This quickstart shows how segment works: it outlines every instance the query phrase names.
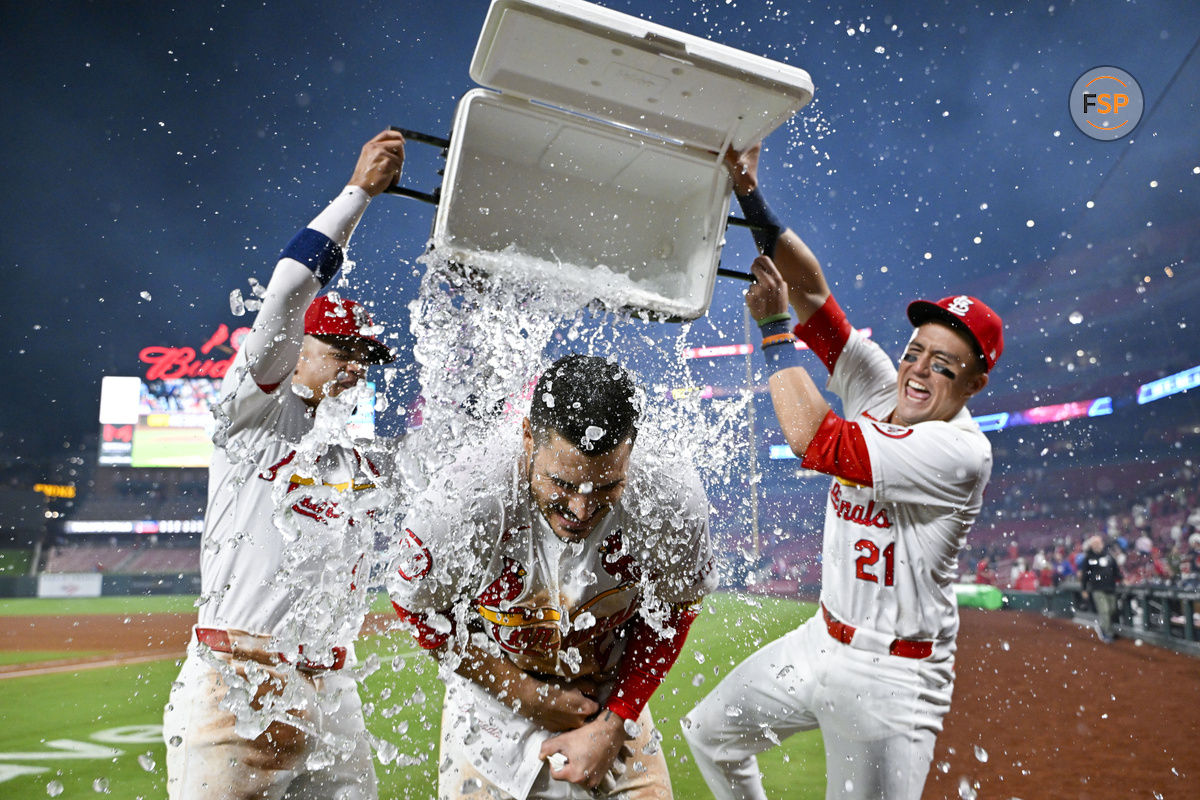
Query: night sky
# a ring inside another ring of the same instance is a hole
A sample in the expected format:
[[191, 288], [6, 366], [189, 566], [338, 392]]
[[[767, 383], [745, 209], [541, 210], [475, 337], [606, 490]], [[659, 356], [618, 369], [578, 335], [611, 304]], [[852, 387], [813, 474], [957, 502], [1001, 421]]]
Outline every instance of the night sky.
[[[1010, 323], [1004, 360], [975, 413], [1090, 397], [1095, 384], [1118, 390], [1199, 364], [1200, 140], [1196, 121], [1200, 96], [1200, 4], [1193, 2], [780, 2], [740, 0], [604, 0], [603, 5], [806, 69], [816, 85], [814, 102], [768, 139], [762, 177], [775, 209], [818, 253], [851, 320], [891, 345], [903, 342], [908, 326], [900, 309], [911, 297], [971, 293], [987, 298]], [[361, 143], [389, 123], [446, 136], [458, 98], [474, 86], [467, 70], [488, 3], [483, 0], [376, 2], [195, 2], [50, 2], [7, 4], [0, 103], [6, 112], [6, 183], [0, 256], [11, 293], [0, 320], [8, 350], [0, 412], [0, 455], [5, 465], [79, 451], [96, 431], [101, 376], [144, 374], [138, 351], [149, 345], [201, 346], [217, 326], [250, 324], [230, 313], [229, 292], [268, 278], [280, 247], [346, 183]], [[401, 350], [411, 347], [406, 310], [434, 213], [431, 205], [383, 196], [373, 203], [351, 246], [359, 286]], [[1147, 107], [1137, 130], [1117, 143], [1089, 140], [1070, 121], [1067, 98], [1076, 77], [1098, 65], [1118, 65], [1140, 81]], [[742, 335], [741, 286], [721, 279], [709, 317], [693, 326], [688, 340], [699, 346]], [[436, 148], [411, 144], [403, 182], [420, 190], [434, 189], [441, 164]], [[754, 254], [748, 233], [730, 229], [722, 263], [744, 270]], [[700, 380], [736, 380], [740, 364], [697, 366]], [[416, 389], [397, 386], [403, 403]]]

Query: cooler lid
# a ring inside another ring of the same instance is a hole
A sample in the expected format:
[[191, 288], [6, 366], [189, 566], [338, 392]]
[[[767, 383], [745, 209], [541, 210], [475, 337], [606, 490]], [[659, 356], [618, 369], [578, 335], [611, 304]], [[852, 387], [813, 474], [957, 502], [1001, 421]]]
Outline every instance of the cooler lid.
[[814, 87], [806, 71], [579, 0], [492, 0], [469, 71], [480, 85], [649, 133], [655, 136], [719, 152], [728, 144], [739, 150], [764, 138], [811, 100]]

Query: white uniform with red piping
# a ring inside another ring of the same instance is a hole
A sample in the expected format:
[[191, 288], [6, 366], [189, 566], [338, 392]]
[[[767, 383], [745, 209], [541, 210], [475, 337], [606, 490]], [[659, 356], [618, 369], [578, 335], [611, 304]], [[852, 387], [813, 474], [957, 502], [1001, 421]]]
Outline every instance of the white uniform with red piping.
[[[543, 680], [593, 678], [602, 684], [600, 701], [617, 714], [641, 723], [641, 738], [628, 748], [626, 778], [633, 781], [650, 768], [656, 780], [666, 781], [665, 763], [649, 744], [654, 729], [645, 703], [657, 683], [641, 684], [625, 675], [625, 657], [636, 650], [647, 663], [673, 663], [683, 637], [672, 643], [672, 627], [685, 614], [684, 634], [696, 604], [717, 582], [708, 531], [709, 501], [691, 469], [670, 473], [644, 463], [637, 444], [622, 498], [582, 542], [568, 543], [555, 535], [530, 497], [517, 430], [505, 441], [482, 444], [445, 471], [410, 511], [389, 589], [400, 616], [415, 627], [420, 645], [433, 649], [470, 630], [480, 631], [517, 666]], [[515, 798], [591, 796], [584, 788], [550, 779], [537, 754], [549, 732], [514, 711], [476, 683], [452, 673], [447, 679], [441, 760], [457, 765], [448, 796], [458, 797], [463, 782], [485, 791], [489, 783]], [[658, 796], [627, 785], [628, 797]], [[639, 628], [646, 637], [646, 650], [637, 648]]]
[[852, 331], [833, 298], [797, 332], [833, 367], [828, 387], [843, 400], [844, 420], [830, 413], [806, 453], [803, 465], [835, 476], [827, 492], [822, 554], [822, 609], [800, 628], [763, 648], [737, 667], [684, 721], [685, 733], [700, 768], [718, 797], [764, 798], [755, 756], [793, 733], [820, 727], [825, 743], [829, 798], [919, 798], [951, 695], [958, 614], [952, 585], [959, 551], [979, 510], [992, 462], [990, 444], [964, 408], [950, 421], [929, 421], [906, 427], [885, 423], [896, 404], [897, 367], [875, 343]]
[[[353, 661], [352, 644], [364, 620], [366, 581], [355, 578], [372, 539], [373, 516], [389, 502], [376, 484], [377, 472], [370, 460], [346, 440], [338, 441], [317, 428], [334, 426], [323, 416], [337, 412], [337, 399], [324, 401], [315, 414], [293, 390], [292, 379], [303, 336], [303, 314], [323, 284], [322, 275], [286, 256], [277, 263], [254, 326], [221, 386], [201, 558], [201, 585], [197, 630], [163, 716], [171, 800], [199, 798], [337, 798], [352, 800], [376, 798], [374, 771], [355, 679], [342, 668]], [[348, 186], [309, 227], [338, 245], [338, 257], [370, 198], [360, 189]]]

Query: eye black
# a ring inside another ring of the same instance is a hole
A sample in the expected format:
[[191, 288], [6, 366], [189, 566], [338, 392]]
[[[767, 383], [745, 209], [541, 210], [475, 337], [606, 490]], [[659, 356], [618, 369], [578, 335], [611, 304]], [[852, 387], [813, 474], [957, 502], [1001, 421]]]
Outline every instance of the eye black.
[[952, 381], [956, 378], [956, 373], [943, 364], [937, 363], [933, 363], [930, 368], [933, 372], [943, 375]]

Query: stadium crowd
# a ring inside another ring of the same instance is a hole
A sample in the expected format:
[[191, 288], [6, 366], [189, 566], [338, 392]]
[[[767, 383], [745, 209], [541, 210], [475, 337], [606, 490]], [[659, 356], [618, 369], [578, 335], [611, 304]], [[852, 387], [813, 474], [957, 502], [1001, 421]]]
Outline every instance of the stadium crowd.
[[[1057, 504], [1043, 501], [1036, 504], [1023, 503], [1011, 522], [1006, 522], [1003, 510], [990, 528], [974, 543], [969, 542], [959, 568], [964, 579], [1028, 592], [1077, 578], [1087, 539], [1097, 534], [1113, 546], [1126, 585], [1156, 584], [1200, 585], [1200, 473], [1185, 465], [1173, 476], [1156, 484], [1129, 503], [1095, 492], [1085, 502], [1069, 498]], [[1031, 536], [1011, 535], [1023, 529], [1037, 531]], [[1030, 521], [1049, 523], [1044, 526], [1029, 525]]]

